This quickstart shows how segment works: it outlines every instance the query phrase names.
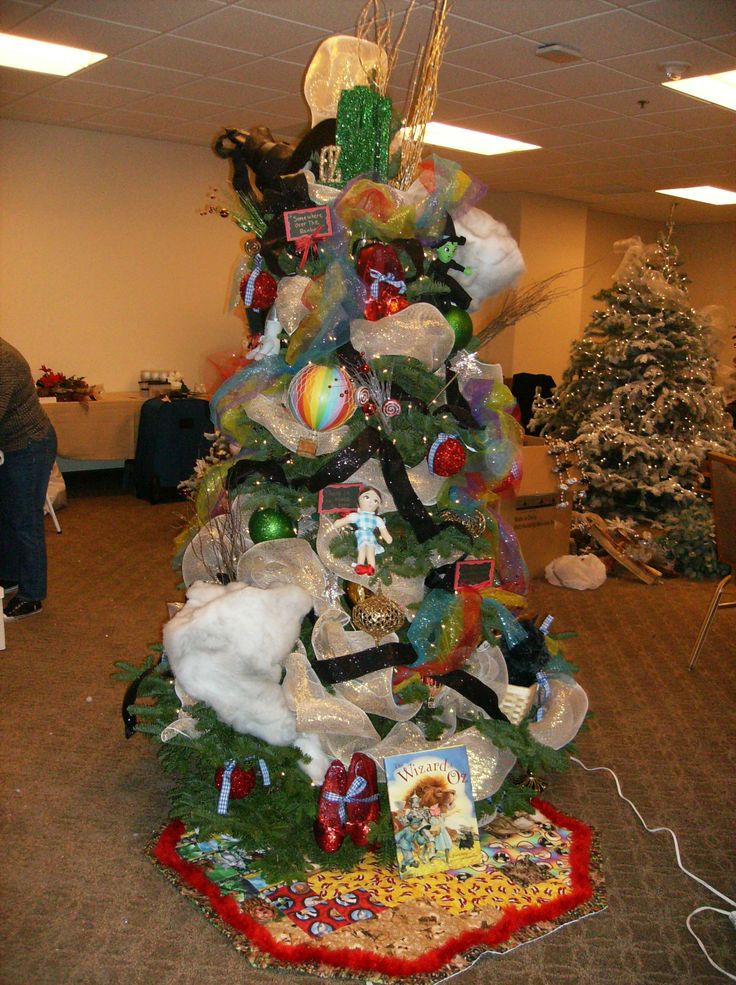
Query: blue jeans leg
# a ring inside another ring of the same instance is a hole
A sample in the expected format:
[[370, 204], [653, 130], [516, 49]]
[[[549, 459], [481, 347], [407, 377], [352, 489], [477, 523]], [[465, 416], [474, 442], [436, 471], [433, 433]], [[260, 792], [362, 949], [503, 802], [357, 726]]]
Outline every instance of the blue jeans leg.
[[32, 441], [23, 449], [5, 453], [5, 462], [0, 468], [0, 580], [19, 583], [18, 597], [35, 601], [42, 601], [47, 595], [47, 586], [44, 508], [50, 473], [56, 456], [57, 442], [53, 426], [41, 441]]

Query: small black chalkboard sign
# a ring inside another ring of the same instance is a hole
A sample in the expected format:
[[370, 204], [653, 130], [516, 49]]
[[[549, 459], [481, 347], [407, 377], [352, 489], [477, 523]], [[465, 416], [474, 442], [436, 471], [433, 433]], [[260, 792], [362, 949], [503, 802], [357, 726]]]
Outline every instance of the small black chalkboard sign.
[[364, 486], [360, 483], [341, 484], [329, 485], [320, 491], [318, 502], [318, 513], [323, 514], [333, 513], [343, 515], [356, 511], [358, 507], [358, 499]]
[[333, 230], [331, 212], [329, 206], [319, 206], [313, 208], [287, 211], [283, 213], [285, 226], [286, 238], [291, 241], [297, 240], [306, 237], [312, 237], [316, 239], [326, 238], [332, 235]]
[[456, 592], [465, 588], [478, 589], [492, 585], [495, 563], [493, 559], [481, 559], [483, 560], [460, 561], [455, 564], [455, 571], [454, 588]]

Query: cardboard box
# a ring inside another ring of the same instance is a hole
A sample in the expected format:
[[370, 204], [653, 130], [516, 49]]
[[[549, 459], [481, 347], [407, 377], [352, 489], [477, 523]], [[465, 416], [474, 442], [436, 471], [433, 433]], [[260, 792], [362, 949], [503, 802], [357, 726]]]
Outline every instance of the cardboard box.
[[542, 439], [526, 437], [522, 451], [523, 459], [523, 475], [516, 499], [507, 501], [502, 508], [502, 515], [513, 525], [531, 577], [543, 577], [546, 565], [557, 557], [571, 553], [569, 549], [572, 507], [570, 503], [561, 504], [558, 475], [553, 472], [554, 461]]

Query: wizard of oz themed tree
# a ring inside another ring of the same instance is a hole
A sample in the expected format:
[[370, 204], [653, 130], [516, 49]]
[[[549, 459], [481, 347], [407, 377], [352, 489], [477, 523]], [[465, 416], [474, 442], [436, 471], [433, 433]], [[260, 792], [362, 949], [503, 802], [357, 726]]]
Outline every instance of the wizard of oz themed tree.
[[707, 318], [692, 309], [687, 293], [688, 278], [682, 273], [671, 222], [666, 233], [648, 247], [637, 238], [616, 245], [626, 252], [610, 287], [594, 296], [605, 305], [595, 312], [581, 340], [572, 343], [570, 364], [551, 399], [537, 402], [533, 422], [543, 435], [573, 442], [581, 454], [590, 508], [604, 515], [660, 522], [667, 532], [663, 541], [683, 572], [692, 576], [716, 574], [709, 504], [698, 494], [703, 484], [702, 468], [708, 451], [731, 452], [736, 446], [732, 419], [725, 411], [723, 390], [715, 384], [716, 367], [715, 348]]
[[237, 204], [227, 209], [247, 237], [236, 284], [253, 339], [239, 371], [224, 381], [210, 403], [218, 439], [188, 486], [195, 517], [177, 544], [188, 599], [165, 626], [163, 656], [151, 656], [137, 685], [138, 702], [127, 697], [129, 727], [151, 734], [172, 777], [172, 814], [202, 838], [225, 832], [247, 851], [260, 851], [258, 866], [266, 879], [297, 878], [309, 864], [348, 870], [370, 849], [391, 860], [395, 851], [383, 779], [384, 756], [464, 745], [479, 816], [527, 808], [540, 777], [566, 766], [567, 748], [586, 716], [587, 702], [548, 620], [521, 619], [529, 579], [513, 533], [496, 511], [499, 501], [519, 478], [521, 430], [498, 368], [484, 364], [474, 355], [480, 344], [515, 316], [543, 304], [544, 291], [519, 293], [474, 337], [469, 312], [513, 283], [524, 267], [517, 247], [505, 228], [476, 206], [484, 190], [456, 164], [434, 156], [420, 161], [422, 129], [432, 112], [445, 19], [436, 17], [434, 33], [423, 54], [406, 129], [401, 132], [387, 90], [391, 51], [362, 37], [331, 37], [320, 46], [306, 74], [305, 92], [313, 112], [311, 131], [296, 147], [274, 140], [266, 128], [221, 133], [216, 152], [231, 159]]

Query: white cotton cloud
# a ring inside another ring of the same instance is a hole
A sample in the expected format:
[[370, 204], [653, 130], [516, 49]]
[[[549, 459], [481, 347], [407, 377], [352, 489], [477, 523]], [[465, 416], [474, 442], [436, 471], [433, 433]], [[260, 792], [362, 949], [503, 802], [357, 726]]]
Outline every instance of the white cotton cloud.
[[466, 238], [466, 244], [458, 247], [455, 259], [463, 265], [472, 269], [472, 274], [468, 276], [453, 270], [452, 275], [457, 281], [473, 298], [469, 308], [471, 312], [477, 310], [483, 301], [513, 285], [524, 272], [525, 264], [518, 245], [505, 225], [478, 208], [471, 208], [460, 218], [453, 217], [456, 232]]
[[[298, 745], [303, 749], [305, 736], [298, 735], [295, 714], [287, 705], [280, 682], [284, 662], [296, 645], [303, 618], [312, 609], [312, 597], [297, 585], [275, 585], [263, 590], [237, 582], [224, 586], [195, 582], [187, 591], [187, 603], [165, 626], [163, 636], [164, 647], [179, 687], [191, 697], [210, 706], [221, 720], [239, 732], [252, 735], [274, 745]], [[321, 763], [316, 759], [307, 769], [308, 775], [323, 773], [328, 761]], [[309, 746], [309, 755], [318, 753], [318, 744]]]

